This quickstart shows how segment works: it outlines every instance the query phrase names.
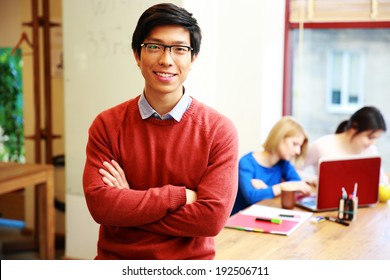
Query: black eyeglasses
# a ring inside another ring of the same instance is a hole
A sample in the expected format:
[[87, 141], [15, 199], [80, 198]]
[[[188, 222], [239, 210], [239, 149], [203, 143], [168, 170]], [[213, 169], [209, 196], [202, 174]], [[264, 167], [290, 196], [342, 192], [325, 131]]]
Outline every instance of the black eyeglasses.
[[193, 50], [193, 48], [189, 46], [177, 45], [172, 45], [170, 46], [162, 44], [152, 43], [145, 43], [141, 44], [141, 48], [143, 46], [148, 54], [159, 55], [163, 54], [167, 48], [169, 49], [170, 53], [179, 56], [185, 55], [189, 53]]

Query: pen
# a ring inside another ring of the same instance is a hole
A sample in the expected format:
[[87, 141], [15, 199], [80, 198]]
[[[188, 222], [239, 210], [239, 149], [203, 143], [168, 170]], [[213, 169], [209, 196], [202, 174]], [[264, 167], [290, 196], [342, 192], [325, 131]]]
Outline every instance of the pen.
[[258, 221], [262, 221], [269, 222], [277, 224], [281, 224], [282, 222], [282, 220], [277, 218], [270, 218], [256, 217], [255, 220]]
[[248, 232], [262, 233], [269, 234], [279, 234], [278, 232], [268, 231], [260, 229], [245, 228], [241, 227], [235, 227], [235, 229]]
[[270, 232], [262, 230], [263, 229], [244, 228], [246, 227], [235, 227], [235, 229], [249, 232], [253, 232], [266, 233], [270, 233]]
[[289, 214], [279, 214], [279, 217], [296, 218], [299, 218], [299, 216], [297, 216]]
[[340, 219], [336, 219], [331, 217], [325, 217], [325, 219], [331, 221], [347, 226], [349, 226], [349, 223]]

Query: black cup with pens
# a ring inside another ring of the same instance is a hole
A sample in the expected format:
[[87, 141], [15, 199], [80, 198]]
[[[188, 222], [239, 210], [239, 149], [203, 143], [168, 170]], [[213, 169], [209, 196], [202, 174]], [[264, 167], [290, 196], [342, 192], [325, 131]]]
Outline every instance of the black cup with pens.
[[358, 186], [356, 182], [355, 184], [353, 193], [348, 196], [348, 195], [344, 187], [342, 189], [342, 194], [339, 202], [338, 217], [341, 220], [345, 220], [352, 221], [356, 220], [357, 216], [358, 203], [357, 190]]

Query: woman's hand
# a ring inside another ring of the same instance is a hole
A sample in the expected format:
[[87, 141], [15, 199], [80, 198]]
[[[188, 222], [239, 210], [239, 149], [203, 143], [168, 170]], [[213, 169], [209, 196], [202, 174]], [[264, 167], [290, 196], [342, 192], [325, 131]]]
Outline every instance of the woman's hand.
[[252, 186], [256, 189], [265, 189], [269, 187], [262, 181], [263, 180], [258, 179], [252, 179], [251, 182]]
[[311, 194], [313, 191], [313, 186], [312, 186], [308, 184], [304, 181], [301, 181], [299, 185], [298, 191], [302, 193], [304, 195], [311, 195]]
[[99, 169], [99, 173], [103, 176], [102, 179], [105, 184], [112, 187], [116, 187], [121, 189], [126, 188], [130, 189], [129, 185], [127, 181], [126, 176], [123, 170], [120, 166], [115, 160], [111, 160], [111, 163], [107, 162], [103, 162], [103, 166], [107, 169], [100, 168], [102, 169]]
[[313, 188], [308, 184], [304, 181], [290, 181], [286, 182], [283, 182], [281, 185], [281, 190], [297, 191], [298, 192], [303, 196], [306, 196], [311, 194]]

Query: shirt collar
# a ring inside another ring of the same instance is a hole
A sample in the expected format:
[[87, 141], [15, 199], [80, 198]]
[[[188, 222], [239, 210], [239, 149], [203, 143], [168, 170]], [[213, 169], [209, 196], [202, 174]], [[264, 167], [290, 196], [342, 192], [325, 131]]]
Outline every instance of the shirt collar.
[[171, 111], [166, 114], [162, 116], [159, 115], [148, 102], [143, 92], [140, 97], [138, 104], [140, 112], [142, 119], [146, 119], [152, 116], [155, 117], [162, 119], [170, 119], [172, 118], [179, 122], [186, 111], [190, 105], [192, 101], [192, 99], [189, 94], [185, 92], [179, 101], [176, 105]]

